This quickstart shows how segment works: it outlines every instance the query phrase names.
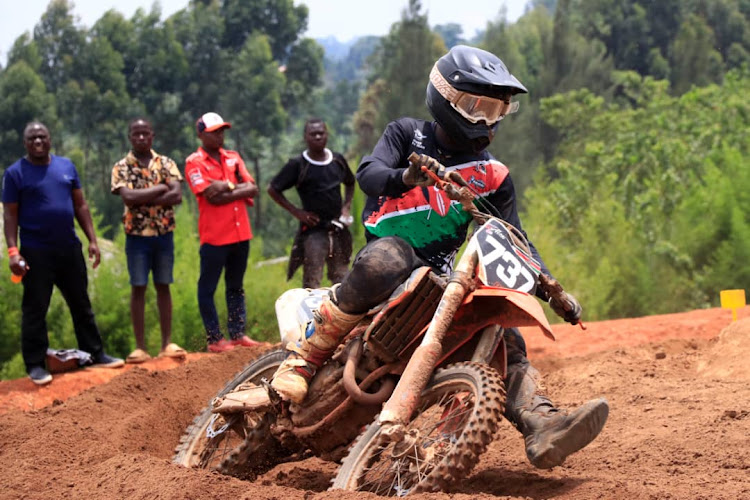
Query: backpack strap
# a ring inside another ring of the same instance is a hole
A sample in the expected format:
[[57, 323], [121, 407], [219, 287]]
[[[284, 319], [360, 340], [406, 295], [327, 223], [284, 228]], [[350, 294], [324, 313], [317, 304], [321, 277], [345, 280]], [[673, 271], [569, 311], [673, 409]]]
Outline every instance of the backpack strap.
[[303, 157], [305, 156], [300, 155], [299, 159], [301, 163], [298, 178], [295, 186], [298, 190], [306, 176], [309, 169], [309, 162]]

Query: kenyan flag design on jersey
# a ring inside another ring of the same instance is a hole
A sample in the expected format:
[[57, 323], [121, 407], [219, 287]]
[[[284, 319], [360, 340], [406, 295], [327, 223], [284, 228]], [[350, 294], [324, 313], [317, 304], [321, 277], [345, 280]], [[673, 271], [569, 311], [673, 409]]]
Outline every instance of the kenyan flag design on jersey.
[[[372, 212], [365, 222], [366, 229], [376, 237], [398, 236], [410, 243], [420, 255], [440, 255], [453, 257], [454, 249], [462, 244], [471, 216], [461, 208], [460, 203], [450, 200], [442, 190], [432, 187], [416, 187], [397, 198], [383, 197], [379, 200], [378, 210]], [[477, 161], [445, 168], [449, 171], [454, 170], [459, 172], [480, 196], [485, 197], [494, 192], [508, 175], [508, 167], [495, 160]], [[450, 251], [440, 252], [441, 246]], [[424, 252], [419, 250], [430, 248]], [[430, 264], [437, 265], [436, 261]]]

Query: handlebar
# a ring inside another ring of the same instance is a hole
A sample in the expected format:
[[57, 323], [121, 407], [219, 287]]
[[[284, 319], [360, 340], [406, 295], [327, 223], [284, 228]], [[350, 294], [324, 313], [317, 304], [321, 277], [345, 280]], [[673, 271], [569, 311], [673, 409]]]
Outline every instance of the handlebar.
[[[435, 172], [423, 165], [421, 169], [424, 174], [434, 181], [437, 188], [445, 191], [449, 198], [459, 201], [467, 212], [471, 214], [476, 222], [481, 225], [487, 221], [489, 216], [479, 211], [472, 202], [477, 194], [469, 185], [467, 181], [456, 171], [445, 171], [444, 177], [440, 178]], [[547, 295], [551, 299], [567, 305], [568, 303], [564, 290], [560, 283], [550, 276], [540, 274], [539, 281], [539, 286]], [[508, 227], [513, 237], [531, 254], [530, 248], [526, 239], [518, 229], [498, 218], [502, 222]], [[407, 159], [410, 163], [415, 164], [421, 159], [419, 154], [412, 152]], [[573, 325], [578, 324], [583, 331], [587, 329], [584, 323], [579, 320]]]

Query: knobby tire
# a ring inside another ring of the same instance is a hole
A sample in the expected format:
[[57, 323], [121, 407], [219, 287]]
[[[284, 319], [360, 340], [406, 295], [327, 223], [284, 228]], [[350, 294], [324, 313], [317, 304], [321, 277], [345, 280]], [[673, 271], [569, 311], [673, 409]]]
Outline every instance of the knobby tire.
[[386, 443], [380, 436], [381, 427], [377, 420], [368, 426], [351, 447], [332, 483], [332, 489], [372, 492], [382, 496], [404, 496], [415, 493], [445, 491], [454, 483], [468, 476], [495, 435], [504, 410], [505, 398], [504, 382], [498, 372], [487, 365], [469, 362], [461, 362], [436, 371], [421, 396], [417, 410], [406, 428], [407, 435], [401, 443]]
[[[173, 463], [189, 467], [212, 469], [227, 474], [242, 476], [245, 463], [248, 458], [248, 448], [253, 448], [252, 443], [262, 441], [269, 436], [265, 431], [268, 427], [268, 419], [264, 417], [250, 420], [246, 414], [239, 413], [228, 416], [227, 422], [222, 415], [213, 414], [209, 405], [198, 414], [182, 436], [173, 456]], [[259, 383], [262, 378], [270, 379], [285, 357], [283, 350], [277, 349], [262, 355], [248, 365], [224, 386], [215, 397], [222, 397], [244, 383]], [[215, 432], [226, 424], [231, 424], [228, 428], [212, 438], [208, 438], [207, 431], [210, 425]], [[232, 423], [244, 427], [247, 437], [238, 435], [231, 427]], [[274, 445], [270, 442], [265, 444]]]

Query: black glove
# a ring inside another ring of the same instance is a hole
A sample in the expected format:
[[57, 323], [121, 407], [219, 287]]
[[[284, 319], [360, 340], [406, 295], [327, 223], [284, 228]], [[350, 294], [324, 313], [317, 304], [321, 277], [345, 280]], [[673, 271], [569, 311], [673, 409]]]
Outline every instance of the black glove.
[[577, 324], [580, 319], [582, 312], [582, 307], [574, 296], [564, 291], [564, 299], [558, 300], [552, 297], [548, 302], [556, 314], [564, 319], [565, 321], [574, 325]]
[[410, 162], [410, 166], [404, 171], [402, 178], [404, 183], [408, 186], [417, 186], [424, 187], [434, 185], [435, 181], [420, 169], [425, 166], [441, 178], [443, 178], [446, 169], [435, 159], [427, 155], [422, 154], [417, 161]]

